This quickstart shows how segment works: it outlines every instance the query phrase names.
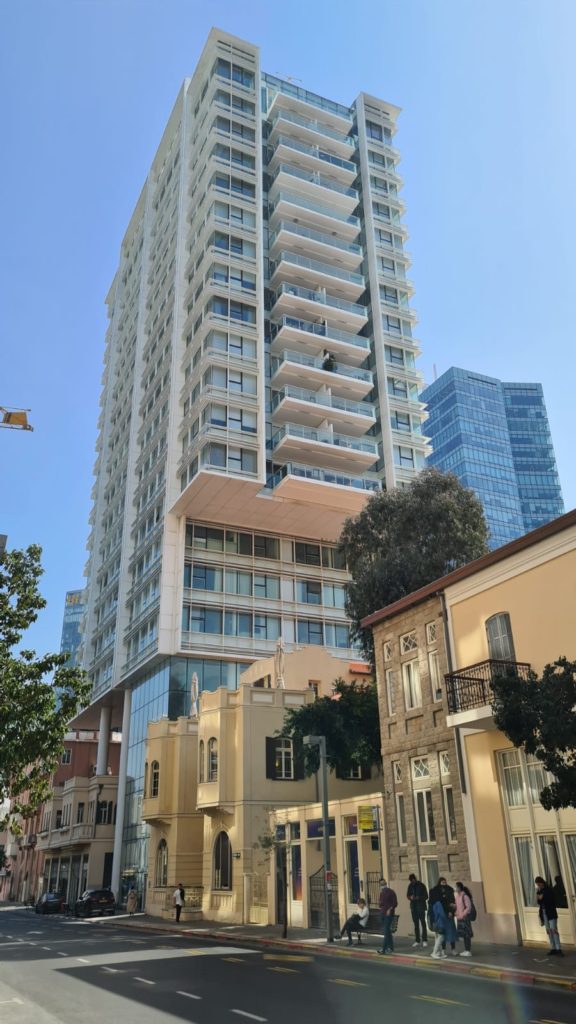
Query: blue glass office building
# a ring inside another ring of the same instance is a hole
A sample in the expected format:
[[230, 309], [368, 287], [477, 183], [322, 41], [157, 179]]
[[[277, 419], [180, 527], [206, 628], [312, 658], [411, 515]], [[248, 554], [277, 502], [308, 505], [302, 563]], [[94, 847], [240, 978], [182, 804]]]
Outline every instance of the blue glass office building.
[[81, 639], [81, 633], [80, 628], [85, 609], [85, 590], [74, 590], [66, 593], [60, 651], [69, 655], [68, 667], [74, 667], [79, 665], [79, 651]]
[[490, 546], [495, 548], [561, 515], [564, 508], [541, 384], [505, 383], [495, 378], [453, 367], [422, 392], [421, 399], [427, 403], [429, 415], [425, 431], [434, 446], [427, 464], [456, 474], [465, 485], [475, 490], [483, 504], [490, 532]]

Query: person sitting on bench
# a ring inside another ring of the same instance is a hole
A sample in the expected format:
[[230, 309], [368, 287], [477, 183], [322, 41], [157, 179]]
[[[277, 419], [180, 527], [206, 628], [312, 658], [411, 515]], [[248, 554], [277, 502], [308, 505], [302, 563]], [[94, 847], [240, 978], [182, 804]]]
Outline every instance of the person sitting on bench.
[[340, 932], [340, 939], [346, 933], [348, 937], [348, 944], [352, 946], [352, 931], [356, 931], [358, 936], [358, 944], [361, 944], [361, 933], [366, 930], [369, 916], [369, 909], [364, 899], [360, 898], [357, 903], [358, 911], [353, 914], [348, 918]]

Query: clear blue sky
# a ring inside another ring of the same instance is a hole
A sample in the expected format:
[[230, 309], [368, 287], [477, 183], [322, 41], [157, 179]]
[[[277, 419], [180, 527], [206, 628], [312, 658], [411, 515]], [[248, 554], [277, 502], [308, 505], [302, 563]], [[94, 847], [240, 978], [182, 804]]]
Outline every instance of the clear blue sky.
[[106, 319], [103, 301], [116, 266], [120, 242], [183, 77], [192, 72], [212, 23], [261, 45], [263, 69], [301, 80], [308, 88], [348, 104], [363, 90], [403, 107], [397, 141], [401, 151], [419, 325], [426, 382], [454, 364], [510, 380], [543, 382], [567, 510], [576, 505], [572, 428], [574, 417], [574, 240], [576, 236], [576, 134], [574, 126], [576, 4], [571, 0], [361, 0], [352, 3], [292, 0], [288, 5], [222, 0], [217, 5], [190, 0], [7, 0], [0, 3], [0, 83], [3, 113], [0, 213], [2, 258], [0, 320], [1, 341], [0, 404], [32, 408], [33, 434], [0, 430], [0, 533], [8, 533], [11, 548], [39, 542], [45, 551], [43, 591], [49, 603], [29, 637], [38, 650], [58, 649], [65, 591], [82, 586]]

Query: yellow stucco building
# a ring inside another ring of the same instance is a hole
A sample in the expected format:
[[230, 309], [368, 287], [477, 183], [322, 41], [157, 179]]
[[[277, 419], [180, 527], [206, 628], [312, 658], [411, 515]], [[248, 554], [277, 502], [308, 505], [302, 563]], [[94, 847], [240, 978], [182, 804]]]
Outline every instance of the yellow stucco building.
[[[546, 940], [538, 919], [534, 882], [535, 875], [543, 875], [552, 885], [557, 877], [566, 894], [559, 909], [559, 930], [564, 944], [576, 943], [576, 809], [545, 812], [538, 797], [547, 780], [542, 764], [515, 747], [494, 725], [491, 707], [491, 680], [502, 673], [502, 663], [513, 663], [520, 675], [531, 669], [537, 673], [561, 656], [576, 660], [576, 510], [456, 571], [369, 617], [364, 623], [372, 626], [376, 639], [398, 617], [437, 601], [444, 623], [443, 643], [446, 659], [441, 706], [447, 728], [453, 729], [458, 758], [471, 880], [479, 896], [479, 922], [485, 936], [501, 942], [540, 942]], [[385, 664], [377, 659], [378, 687], [383, 694], [386, 689]]]
[[[148, 730], [145, 787], [142, 817], [150, 826], [149, 865], [146, 905], [148, 912], [166, 917], [172, 914], [172, 892], [180, 880], [186, 889], [185, 917], [197, 913], [210, 920], [266, 922], [277, 920], [278, 906], [271, 855], [260, 843], [276, 825], [275, 813], [281, 828], [289, 820], [291, 896], [289, 911], [293, 924], [309, 923], [314, 911], [307, 896], [313, 890], [304, 871], [314, 875], [319, 867], [317, 829], [309, 830], [302, 807], [313, 807], [318, 801], [316, 777], [306, 777], [291, 740], [280, 736], [286, 711], [331, 694], [335, 678], [366, 678], [367, 668], [363, 663], [347, 663], [312, 645], [283, 656], [280, 679], [278, 658], [268, 658], [254, 663], [243, 673], [238, 690], [219, 689], [200, 694], [198, 716], [151, 723]], [[371, 806], [381, 794], [380, 776], [360, 772], [346, 780], [329, 775], [329, 799], [342, 803], [336, 830], [353, 829], [354, 802]], [[380, 814], [374, 834], [366, 840], [361, 857], [366, 870], [380, 875]], [[348, 869], [359, 877], [358, 855], [348, 850]], [[299, 856], [297, 833], [306, 841], [309, 855]], [[357, 888], [348, 885], [351, 897]]]

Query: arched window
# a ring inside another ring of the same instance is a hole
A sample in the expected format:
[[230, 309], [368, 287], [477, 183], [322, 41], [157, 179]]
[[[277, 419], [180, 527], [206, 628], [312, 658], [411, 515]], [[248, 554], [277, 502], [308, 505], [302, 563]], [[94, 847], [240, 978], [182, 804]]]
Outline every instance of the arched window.
[[508, 661], [516, 661], [515, 657], [513, 640], [510, 619], [508, 612], [502, 612], [491, 616], [486, 622], [486, 627], [489, 655], [490, 659]]
[[159, 764], [157, 761], [153, 761], [151, 767], [150, 793], [150, 797], [157, 797], [159, 793]]
[[205, 779], [205, 763], [204, 759], [205, 755], [204, 742], [202, 739], [199, 744], [199, 762], [198, 779], [199, 783], [203, 783]]
[[156, 862], [156, 878], [155, 883], [157, 887], [163, 887], [167, 886], [168, 870], [168, 848], [165, 840], [161, 839], [157, 847]]
[[217, 739], [213, 737], [208, 742], [208, 782], [217, 781], [218, 777], [218, 744]]
[[146, 760], [144, 771], [144, 789], [143, 793], [144, 797], [148, 797], [148, 774], [149, 768], [148, 763]]
[[214, 848], [213, 865], [213, 885], [214, 889], [225, 890], [231, 890], [232, 886], [232, 853], [229, 838], [227, 832], [221, 831], [217, 836]]

